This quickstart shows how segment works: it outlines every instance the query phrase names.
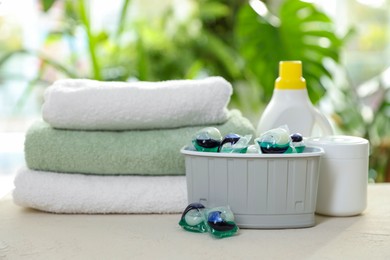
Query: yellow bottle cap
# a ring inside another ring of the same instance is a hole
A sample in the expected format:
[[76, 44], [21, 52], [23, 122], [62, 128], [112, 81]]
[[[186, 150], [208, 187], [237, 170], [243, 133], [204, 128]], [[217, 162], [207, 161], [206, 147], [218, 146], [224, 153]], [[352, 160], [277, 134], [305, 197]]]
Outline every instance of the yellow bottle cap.
[[306, 87], [306, 82], [304, 78], [302, 76], [302, 65], [301, 61], [280, 61], [279, 66], [279, 77], [276, 79], [275, 84], [275, 88], [280, 89], [305, 89]]

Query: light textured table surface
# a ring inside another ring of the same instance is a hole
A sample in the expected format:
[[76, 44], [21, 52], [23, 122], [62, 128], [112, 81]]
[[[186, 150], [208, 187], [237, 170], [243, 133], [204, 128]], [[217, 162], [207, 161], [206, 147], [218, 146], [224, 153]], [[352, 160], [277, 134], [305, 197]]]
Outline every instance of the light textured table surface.
[[311, 228], [299, 229], [257, 230], [241, 229], [236, 236], [218, 240], [207, 234], [190, 233], [183, 230], [177, 225], [180, 215], [58, 215], [22, 208], [13, 204], [11, 195], [0, 200], [0, 259], [178, 259], [182, 258], [203, 260], [204, 259], [390, 259], [390, 184], [369, 185], [368, 194], [368, 207], [362, 216], [341, 218], [316, 216], [316, 225]]

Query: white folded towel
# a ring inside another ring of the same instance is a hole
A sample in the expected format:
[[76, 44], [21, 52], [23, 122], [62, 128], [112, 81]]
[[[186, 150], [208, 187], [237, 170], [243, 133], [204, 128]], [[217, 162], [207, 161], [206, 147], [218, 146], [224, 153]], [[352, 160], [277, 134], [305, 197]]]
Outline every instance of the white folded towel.
[[205, 79], [195, 80], [176, 80], [156, 82], [104, 82], [85, 79], [68, 79], [56, 81], [53, 85], [47, 88], [44, 95], [43, 113], [43, 119], [55, 128], [90, 130], [129, 130], [138, 129], [171, 128], [195, 125], [217, 124], [226, 121], [228, 116], [227, 106], [232, 92], [232, 85], [221, 77], [210, 77]]
[[114, 213], [179, 213], [183, 211], [187, 205], [187, 196], [185, 176], [162, 176], [158, 177], [142, 176], [98, 176], [75, 174], [68, 174], [30, 170], [26, 168], [22, 168], [18, 172], [14, 182], [15, 186], [13, 193], [13, 198], [15, 203], [20, 206], [33, 208], [44, 211], [58, 213], [84, 213], [91, 214]]

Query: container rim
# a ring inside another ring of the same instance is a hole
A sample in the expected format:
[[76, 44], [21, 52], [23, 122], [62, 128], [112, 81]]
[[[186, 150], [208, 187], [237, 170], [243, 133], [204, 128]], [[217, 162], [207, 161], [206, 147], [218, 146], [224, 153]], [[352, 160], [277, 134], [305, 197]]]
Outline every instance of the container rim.
[[191, 150], [188, 146], [184, 146], [180, 151], [182, 154], [195, 156], [206, 157], [229, 158], [298, 158], [315, 157], [319, 157], [325, 154], [324, 150], [320, 147], [309, 146], [305, 147], [305, 150], [301, 153], [278, 154], [260, 154], [244, 153], [246, 154], [238, 153], [226, 153], [206, 152], [202, 152]]

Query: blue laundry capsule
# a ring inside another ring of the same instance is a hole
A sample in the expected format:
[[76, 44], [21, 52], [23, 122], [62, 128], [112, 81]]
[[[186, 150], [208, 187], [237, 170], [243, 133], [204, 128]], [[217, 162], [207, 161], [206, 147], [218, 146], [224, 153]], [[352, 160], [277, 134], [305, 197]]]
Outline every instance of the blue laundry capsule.
[[292, 141], [292, 145], [295, 149], [297, 153], [302, 153], [305, 148], [305, 142], [304, 144], [303, 136], [299, 133], [295, 133], [291, 135], [290, 136]]
[[219, 152], [224, 144], [229, 143], [232, 145], [236, 144], [240, 139], [241, 137], [240, 135], [232, 133], [231, 133], [227, 135], [223, 138], [223, 139], [220, 146], [219, 145], [218, 152]]
[[221, 210], [211, 211], [208, 213], [207, 222], [208, 225], [210, 230], [209, 231], [212, 235], [218, 238], [221, 238], [231, 236], [237, 232], [238, 228], [233, 219], [228, 219], [229, 214], [230, 215], [234, 216], [233, 215], [229, 209], [225, 209], [225, 212], [219, 211]]

